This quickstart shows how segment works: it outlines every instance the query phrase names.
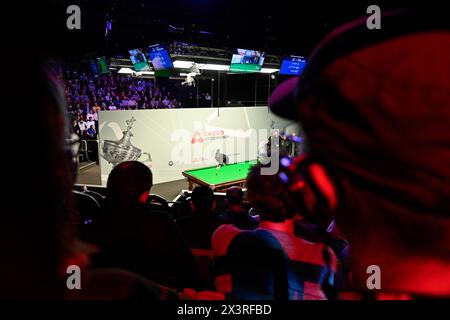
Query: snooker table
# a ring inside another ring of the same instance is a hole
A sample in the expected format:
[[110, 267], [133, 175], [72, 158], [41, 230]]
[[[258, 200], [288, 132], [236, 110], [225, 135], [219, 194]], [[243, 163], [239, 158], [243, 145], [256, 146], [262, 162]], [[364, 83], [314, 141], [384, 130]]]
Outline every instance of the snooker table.
[[205, 185], [216, 191], [220, 190], [224, 190], [232, 186], [243, 186], [249, 171], [251, 167], [258, 162], [255, 160], [249, 161], [225, 165], [218, 169], [216, 166], [183, 171], [183, 176], [187, 178], [189, 183], [189, 190], [193, 189], [194, 184], [201, 185]]

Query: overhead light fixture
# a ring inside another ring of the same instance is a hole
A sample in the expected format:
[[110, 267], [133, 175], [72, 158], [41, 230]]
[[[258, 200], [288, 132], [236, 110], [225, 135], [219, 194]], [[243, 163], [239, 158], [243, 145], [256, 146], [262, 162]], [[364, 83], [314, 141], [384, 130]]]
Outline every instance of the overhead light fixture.
[[152, 75], [156, 74], [152, 71], [144, 71], [140, 72], [136, 72], [136, 75], [140, 76], [143, 75]]
[[188, 69], [192, 67], [194, 63], [195, 62], [189, 61], [187, 61], [177, 60], [173, 62], [174, 68], [184, 69]]
[[259, 71], [262, 73], [266, 73], [269, 74], [274, 73], [279, 71], [279, 69], [269, 68], [263, 68]]
[[130, 68], [120, 68], [118, 72], [120, 74], [133, 74], [135, 71]]

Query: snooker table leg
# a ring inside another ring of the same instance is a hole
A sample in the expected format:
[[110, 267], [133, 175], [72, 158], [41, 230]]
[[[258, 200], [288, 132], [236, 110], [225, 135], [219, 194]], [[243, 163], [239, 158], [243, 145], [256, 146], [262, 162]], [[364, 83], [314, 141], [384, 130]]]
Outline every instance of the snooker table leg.
[[190, 191], [194, 190], [193, 189], [193, 181], [190, 179], [188, 179], [189, 186], [188, 189]]

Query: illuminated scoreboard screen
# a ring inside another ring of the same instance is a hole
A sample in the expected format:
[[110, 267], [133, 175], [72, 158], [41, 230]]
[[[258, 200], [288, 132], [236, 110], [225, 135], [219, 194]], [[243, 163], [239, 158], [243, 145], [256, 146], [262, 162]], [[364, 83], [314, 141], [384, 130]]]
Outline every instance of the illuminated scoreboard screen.
[[288, 75], [292, 75], [299, 76], [302, 72], [306, 65], [306, 60], [304, 57], [296, 56], [291, 56], [284, 59], [283, 59], [280, 70], [280, 74]]

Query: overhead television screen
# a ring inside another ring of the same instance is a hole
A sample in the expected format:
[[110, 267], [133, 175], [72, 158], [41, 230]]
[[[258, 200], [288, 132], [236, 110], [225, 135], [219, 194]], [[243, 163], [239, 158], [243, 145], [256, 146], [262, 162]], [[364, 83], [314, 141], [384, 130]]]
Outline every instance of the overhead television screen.
[[100, 73], [103, 74], [108, 74], [109, 72], [109, 70], [107, 62], [105, 57], [101, 57], [97, 58], [97, 61]]
[[94, 75], [96, 75], [100, 74], [100, 71], [98, 63], [96, 59], [91, 59], [90, 61], [89, 59], [89, 64], [91, 71]]
[[171, 60], [170, 56], [168, 52], [164, 46], [158, 44], [147, 47], [147, 52], [151, 62], [155, 70], [160, 70], [169, 69], [173, 68], [173, 64]]
[[133, 64], [136, 71], [146, 71], [150, 70], [147, 60], [144, 53], [139, 49], [132, 49], [134, 50], [129, 50], [130, 56], [132, 63]]
[[283, 75], [292, 75], [299, 76], [302, 72], [306, 65], [306, 60], [304, 57], [298, 56], [291, 56], [284, 59], [283, 59], [279, 73]]
[[264, 52], [254, 50], [242, 49], [236, 49], [233, 55], [230, 67], [230, 71], [247, 72], [256, 72], [260, 71], [264, 62]]

